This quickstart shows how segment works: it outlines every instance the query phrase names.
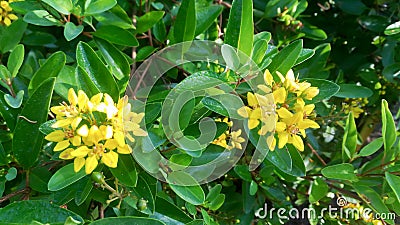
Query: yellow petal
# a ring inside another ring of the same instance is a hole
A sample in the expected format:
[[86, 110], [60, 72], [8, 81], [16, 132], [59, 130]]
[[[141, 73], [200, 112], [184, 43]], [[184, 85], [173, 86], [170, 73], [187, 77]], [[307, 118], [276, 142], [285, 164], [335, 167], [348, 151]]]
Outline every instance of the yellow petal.
[[79, 172], [85, 164], [85, 159], [83, 158], [75, 158], [74, 161], [74, 170], [75, 172]]
[[131, 120], [133, 122], [139, 124], [142, 120], [143, 119], [145, 114], [143, 113], [137, 113], [139, 114], [132, 112], [131, 117], [132, 117]]
[[79, 125], [82, 120], [82, 118], [80, 117], [76, 117], [71, 123], [71, 125], [72, 129], [76, 129]]
[[276, 103], [284, 103], [286, 100], [286, 89], [282, 87], [280, 87], [280, 88], [274, 91], [273, 92], [274, 99]]
[[254, 94], [250, 92], [249, 93], [248, 91], [247, 96], [248, 105], [252, 107], [258, 106], [258, 102]]
[[6, 18], [3, 18], [3, 22], [6, 26], [10, 26], [11, 25], [11, 21], [8, 17], [4, 17]]
[[58, 142], [54, 148], [53, 151], [60, 151], [65, 149], [70, 146], [70, 144], [69, 140], [63, 140], [65, 141]]
[[266, 140], [268, 146], [270, 151], [274, 151], [275, 149], [276, 144], [276, 140], [274, 136], [272, 135], [271, 135], [267, 137]]
[[268, 106], [269, 104], [268, 98], [267, 97], [256, 93], [255, 96], [257, 97], [258, 103], [260, 106]]
[[249, 107], [245, 106], [242, 107], [237, 110], [237, 112], [241, 117], [248, 118], [250, 114], [251, 110]]
[[99, 126], [101, 127], [99, 128], [102, 134], [105, 139], [109, 139], [112, 138], [113, 134], [113, 127], [109, 125], [106, 126], [102, 125], [103, 126]]
[[308, 115], [311, 114], [315, 107], [315, 105], [313, 104], [309, 104], [305, 106], [304, 107], [303, 111]]
[[87, 102], [89, 101], [89, 100], [85, 92], [81, 90], [79, 90], [78, 93], [78, 105], [81, 111], [86, 109]]
[[69, 126], [73, 120], [73, 118], [66, 118], [68, 119], [64, 119], [56, 121], [51, 127], [54, 128], [59, 128]]
[[248, 127], [250, 130], [255, 128], [259, 125], [260, 121], [257, 119], [249, 119], [248, 122]]
[[277, 122], [276, 125], [275, 130], [278, 132], [283, 132], [286, 128], [286, 126], [287, 128], [286, 123], [282, 122]]
[[89, 134], [89, 130], [87, 125], [86, 124], [82, 125], [77, 131], [77, 134], [83, 137], [87, 137]]
[[291, 135], [292, 137], [292, 144], [300, 151], [304, 151], [304, 145], [303, 141], [300, 136], [296, 135]]
[[119, 132], [115, 132], [114, 134], [114, 138], [117, 142], [119, 146], [124, 146], [125, 144], [125, 138], [123, 132], [117, 131]]
[[75, 157], [70, 154], [70, 153], [75, 150], [71, 148], [67, 148], [69, 149], [64, 150], [59, 156], [60, 159], [69, 160], [69, 159], [73, 159]]
[[114, 102], [110, 95], [106, 94], [104, 94], [104, 103], [107, 105], [114, 105]]
[[45, 136], [45, 139], [52, 142], [62, 142], [60, 141], [64, 140], [65, 135], [63, 131], [61, 130], [56, 130]]
[[91, 102], [95, 105], [99, 104], [101, 101], [103, 97], [103, 93], [99, 93], [91, 97], [90, 102]]
[[122, 146], [124, 147], [119, 147], [118, 145], [117, 149], [117, 152], [121, 154], [128, 154], [132, 153], [132, 150], [129, 145], [125, 144], [127, 145]]
[[313, 128], [315, 129], [320, 128], [319, 124], [312, 120], [308, 119], [303, 119], [305, 120], [300, 121], [297, 126], [298, 128], [302, 129]]
[[7, 15], [10, 20], [16, 20], [19, 18], [14, 14], [9, 14]]
[[90, 149], [86, 146], [82, 146], [78, 148], [72, 152], [70, 154], [75, 157], [85, 157], [90, 151]]
[[264, 79], [265, 83], [269, 85], [270, 86], [272, 86], [273, 82], [274, 82], [273, 77], [268, 69], [266, 71], [265, 69], [264, 75]]
[[109, 152], [104, 154], [101, 160], [103, 163], [109, 167], [113, 168], [117, 167], [118, 159], [118, 154], [115, 152], [111, 151]]
[[114, 139], [109, 139], [105, 142], [104, 147], [110, 150], [112, 150], [116, 148], [117, 148], [118, 144], [118, 142]]
[[96, 156], [94, 155], [95, 156], [91, 156], [86, 159], [85, 166], [85, 170], [86, 174], [88, 174], [92, 173], [93, 170], [97, 167], [98, 163]]
[[135, 129], [133, 130], [133, 134], [136, 136], [147, 136], [147, 132], [140, 128]]
[[284, 147], [287, 143], [288, 142], [289, 134], [286, 132], [279, 132], [278, 135], [279, 142], [278, 144], [278, 148], [280, 149]]
[[74, 136], [71, 141], [72, 141], [73, 146], [80, 146], [81, 144], [81, 137], [79, 136]]
[[99, 129], [96, 125], [92, 125], [94, 126], [91, 126], [89, 130], [89, 134], [88, 136], [89, 140], [93, 142], [93, 143], [97, 143], [101, 140], [103, 140], [103, 137], [100, 130]]
[[76, 106], [78, 102], [78, 98], [73, 88], [70, 88], [68, 92], [68, 100], [70, 104], [75, 106], [75, 104]]
[[252, 110], [249, 116], [249, 119], [261, 119], [261, 108], [257, 108], [253, 110]]
[[283, 107], [282, 107], [277, 110], [276, 111], [278, 114], [280, 118], [288, 118], [293, 117], [293, 114], [287, 109]]
[[319, 94], [319, 89], [316, 87], [311, 87], [307, 88], [304, 92], [305, 98], [309, 100], [310, 100]]

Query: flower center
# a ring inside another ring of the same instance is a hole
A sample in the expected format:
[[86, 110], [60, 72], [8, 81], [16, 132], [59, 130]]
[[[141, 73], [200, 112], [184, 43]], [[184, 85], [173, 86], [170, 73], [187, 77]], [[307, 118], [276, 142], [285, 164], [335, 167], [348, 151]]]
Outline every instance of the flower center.
[[294, 125], [293, 124], [287, 127], [288, 134], [289, 133], [295, 135], [299, 132], [299, 128], [298, 128]]

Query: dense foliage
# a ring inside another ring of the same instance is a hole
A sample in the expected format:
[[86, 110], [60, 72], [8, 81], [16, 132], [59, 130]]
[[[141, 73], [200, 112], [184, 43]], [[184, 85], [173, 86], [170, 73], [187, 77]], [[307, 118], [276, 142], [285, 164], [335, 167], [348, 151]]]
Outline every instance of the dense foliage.
[[0, 223], [6, 224], [200, 224], [398, 224], [400, 214], [400, 148], [398, 118], [400, 59], [400, 2], [393, 0], [338, 0], [322, 1], [292, 0], [172, 0], [1, 0], [0, 8]]

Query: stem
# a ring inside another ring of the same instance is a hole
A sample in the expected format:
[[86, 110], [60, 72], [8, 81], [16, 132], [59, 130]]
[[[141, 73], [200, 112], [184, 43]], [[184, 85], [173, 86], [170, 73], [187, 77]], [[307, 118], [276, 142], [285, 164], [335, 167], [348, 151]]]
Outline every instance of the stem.
[[311, 149], [312, 153], [316, 155], [316, 156], [325, 167], [327, 164], [323, 159], [312, 146], [311, 144], [307, 142], [308, 147]]
[[20, 194], [25, 194], [30, 192], [30, 188], [28, 187], [26, 187], [18, 191], [14, 192], [2, 197], [1, 199], [0, 197], [0, 203], [1, 203], [11, 198]]

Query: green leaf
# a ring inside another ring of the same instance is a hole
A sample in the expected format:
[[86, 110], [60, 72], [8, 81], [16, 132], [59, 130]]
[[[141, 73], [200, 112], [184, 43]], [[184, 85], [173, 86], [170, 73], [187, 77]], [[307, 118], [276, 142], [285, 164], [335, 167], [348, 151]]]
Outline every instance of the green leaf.
[[[79, 206], [79, 205], [83, 204], [88, 197], [91, 192], [93, 188], [93, 181], [88, 175], [81, 180], [80, 181], [86, 183], [84, 187], [83, 189], [77, 189], [75, 195], [75, 204]], [[86, 182], [85, 181], [86, 179]]]
[[91, 47], [87, 44], [83, 42], [80, 42], [77, 47], [76, 56], [77, 54], [77, 62], [80, 67], [84, 68], [90, 78], [98, 89], [103, 93], [107, 93], [116, 101], [119, 96], [119, 91], [116, 83], [113, 77], [106, 67]]
[[55, 9], [59, 12], [65, 15], [69, 15], [71, 11], [73, 8], [73, 4], [71, 0], [44, 0], [42, 1], [46, 3]]
[[10, 95], [11, 94], [6, 94], [4, 95], [4, 99], [8, 105], [15, 109], [20, 107], [22, 103], [24, 94], [24, 90], [20, 90], [17, 94], [15, 98]]
[[382, 134], [385, 152], [385, 155], [389, 155], [390, 157], [393, 152], [391, 149], [394, 144], [396, 140], [396, 128], [393, 117], [389, 108], [388, 105], [387, 101], [383, 99], [382, 102], [381, 106], [382, 122]]
[[111, 25], [119, 27], [125, 29], [130, 29], [134, 28], [133, 24], [132, 23], [132, 19], [128, 16], [126, 12], [122, 7], [117, 4], [114, 7], [107, 11], [94, 15], [94, 18], [103, 25]]
[[23, 20], [28, 23], [40, 26], [60, 26], [63, 24], [62, 23], [51, 15], [48, 11], [44, 10], [35, 10], [29, 12], [24, 16]]
[[265, 56], [266, 52], [268, 48], [268, 42], [270, 41], [263, 39], [257, 41], [256, 40], [252, 51], [252, 55], [251, 57], [254, 62], [258, 65], [260, 65]]
[[225, 43], [230, 45], [236, 48], [244, 53], [250, 57], [253, 45], [254, 28], [253, 19], [253, 4], [252, 0], [234, 0], [230, 11], [227, 28], [225, 35]]
[[389, 82], [391, 82], [395, 83], [398, 78], [399, 80], [400, 72], [400, 63], [394, 63], [389, 65], [388, 65], [383, 69], [382, 74]]
[[11, 131], [14, 130], [17, 118], [19, 111], [18, 109], [15, 109], [9, 106], [6, 102], [4, 98], [5, 95], [4, 92], [0, 91], [0, 113], [3, 118], [6, 122], [7, 126]]
[[180, 6], [176, 17], [175, 22], [173, 29], [174, 33], [174, 39], [176, 43], [188, 41], [192, 41], [193, 40], [195, 36], [196, 22], [196, 17], [195, 0], [182, 0], [181, 6]]
[[359, 180], [354, 172], [354, 168], [352, 164], [346, 163], [341, 163], [343, 164], [331, 165], [333, 166], [328, 166], [322, 169], [321, 172], [324, 177], [332, 179], [347, 180], [352, 182], [356, 182]]
[[12, 77], [16, 77], [21, 66], [23, 62], [24, 58], [24, 47], [22, 44], [18, 44], [13, 50], [9, 56], [7, 64], [7, 67], [10, 72]]
[[0, 51], [1, 53], [5, 53], [15, 48], [15, 47], [20, 41], [23, 36], [25, 31], [27, 27], [27, 23], [25, 23], [22, 19], [18, 19], [18, 20], [13, 22], [10, 26], [0, 28]]
[[162, 220], [163, 221], [167, 224], [176, 224], [187, 223], [193, 220], [192, 218], [188, 216], [188, 215], [175, 205], [167, 200], [163, 198], [157, 196], [155, 204], [156, 208], [155, 207], [156, 212], [151, 217]]
[[135, 32], [138, 33], [143, 33], [147, 31], [151, 28], [164, 16], [165, 12], [163, 11], [150, 11], [152, 12], [148, 12], [142, 16], [137, 19], [136, 28]]
[[123, 217], [111, 217], [98, 220], [97, 220], [89, 224], [92, 225], [108, 225], [112, 224], [119, 225], [130, 225], [134, 224], [147, 225], [164, 225], [166, 224], [158, 220], [150, 218], [137, 217], [129, 216], [125, 216]]
[[258, 184], [253, 180], [252, 179], [250, 185], [249, 190], [249, 194], [253, 196], [254, 195], [255, 195], [258, 189]]
[[45, 62], [36, 72], [33, 76], [30, 82], [28, 87], [28, 91], [29, 95], [32, 95], [37, 88], [46, 80], [49, 78], [56, 77], [60, 72], [64, 66], [66, 62], [66, 56], [62, 50], [51, 55]]
[[358, 23], [364, 28], [374, 32], [379, 33], [383, 32], [388, 25], [389, 25], [389, 21], [387, 17], [376, 15], [366, 15], [364, 16], [360, 16], [358, 19]]
[[223, 5], [211, 5], [209, 6], [196, 8], [196, 23], [195, 36], [196, 36], [204, 32], [213, 24], [216, 19], [221, 13], [223, 9]]
[[312, 49], [302, 49], [299, 56], [296, 61], [294, 66], [295, 66], [302, 63], [313, 56], [315, 53], [316, 52]]
[[165, 24], [164, 24], [163, 20], [159, 20], [153, 27], [153, 32], [154, 36], [158, 41], [163, 42], [164, 42], [167, 37], [167, 33]]
[[[174, 171], [169, 174], [167, 179], [170, 186], [173, 191], [180, 197], [184, 200], [194, 205], [198, 205], [202, 204], [205, 200], [205, 196], [204, 192], [201, 187], [197, 183], [197, 182], [193, 177], [186, 173], [181, 171]], [[189, 186], [181, 186], [183, 185], [191, 185]]]
[[29, 168], [35, 163], [41, 150], [43, 139], [43, 135], [39, 131], [40, 125], [46, 121], [55, 82], [55, 78], [50, 78], [41, 84], [27, 101], [21, 113], [20, 118], [17, 123], [14, 132], [13, 143], [12, 147], [15, 157], [24, 168]]
[[311, 86], [316, 87], [318, 87], [319, 91], [319, 94], [313, 98], [310, 102], [310, 103], [314, 103], [319, 102], [325, 99], [328, 99], [333, 96], [338, 92], [340, 88], [339, 85], [335, 84], [334, 82], [322, 79], [306, 78], [308, 79], [304, 79], [308, 82], [311, 83]]
[[47, 168], [43, 167], [36, 167], [31, 170], [29, 174], [29, 183], [31, 188], [36, 191], [43, 193], [49, 193], [47, 185], [49, 180], [50, 179], [52, 175], [48, 170]]
[[345, 132], [343, 137], [342, 146], [342, 157], [343, 161], [346, 161], [353, 158], [356, 151], [357, 143], [357, 129], [354, 117], [352, 112], [350, 112], [346, 121]]
[[86, 176], [85, 170], [81, 169], [80, 171], [76, 172], [74, 170], [74, 165], [75, 164], [71, 163], [59, 169], [50, 179], [48, 183], [48, 190], [53, 191], [57, 191], [62, 189], [72, 184]]
[[158, 49], [151, 46], [143, 46], [145, 47], [140, 48], [137, 53], [136, 60], [138, 62], [144, 61], [144, 60], [157, 50]]
[[84, 15], [86, 16], [91, 15], [98, 14], [108, 10], [115, 6], [117, 3], [117, 1], [115, 0], [87, 0], [85, 3], [85, 11]]
[[123, 29], [119, 27], [109, 25], [107, 26], [102, 26], [96, 30], [93, 34], [93, 36], [103, 39], [115, 44], [134, 47], [139, 45], [139, 44], [136, 38], [132, 33], [127, 30]]
[[55, 92], [66, 100], [68, 99], [68, 92], [70, 88], [72, 88], [77, 91], [77, 82], [75, 76], [75, 67], [71, 66], [65, 65], [58, 75], [56, 81], [55, 88]]
[[312, 183], [311, 187], [310, 188], [310, 193], [309, 200], [311, 204], [312, 204], [318, 201], [324, 197], [325, 197], [329, 190], [329, 188], [325, 181], [324, 180], [320, 178], [316, 178]]
[[[147, 208], [140, 211], [143, 213], [150, 214], [148, 215], [154, 214], [155, 208], [155, 200], [151, 188], [150, 190], [149, 182], [147, 182], [145, 177], [141, 176], [138, 177], [138, 178], [136, 187], [131, 189], [133, 192], [138, 199], [145, 199], [143, 200], [147, 201]], [[136, 209], [137, 208], [137, 204], [135, 204]]]
[[[372, 209], [381, 215], [390, 215], [390, 212], [386, 205], [382, 202], [383, 197], [378, 194], [375, 190], [370, 187], [361, 185], [354, 185], [354, 187], [357, 193], [363, 200], [367, 204], [372, 207]], [[394, 225], [395, 224], [393, 220], [384, 220], [390, 224]]]
[[386, 27], [385, 31], [384, 32], [385, 35], [392, 35], [400, 33], [400, 21], [398, 21]]
[[385, 174], [386, 180], [393, 191], [395, 194], [398, 202], [399, 201], [400, 203], [400, 188], [399, 190], [400, 184], [400, 177], [399, 177], [388, 172], [385, 172]]
[[80, 90], [85, 90], [85, 93], [89, 96], [93, 96], [96, 94], [101, 92], [85, 70], [78, 66], [75, 71], [75, 77], [77, 81], [79, 91]]
[[134, 160], [130, 154], [126, 155], [122, 155], [120, 154], [119, 156], [117, 168], [110, 168], [111, 173], [113, 174], [115, 178], [116, 178], [123, 184], [130, 187], [135, 187], [137, 182], [137, 174]]
[[342, 98], [365, 98], [370, 97], [373, 93], [369, 88], [361, 86], [354, 84], [340, 84], [340, 89], [334, 96]]
[[244, 165], [236, 165], [234, 168], [234, 170], [239, 177], [244, 180], [250, 182], [252, 181], [252, 177], [250, 172], [248, 166]]
[[354, 15], [361, 15], [368, 7], [360, 0], [338, 0], [334, 3], [336, 3], [338, 7], [344, 11], [346, 13]]
[[302, 40], [298, 40], [293, 42], [284, 48], [272, 58], [272, 62], [269, 64], [268, 68], [271, 73], [278, 71], [283, 75], [285, 75], [295, 64], [301, 52], [302, 46], [303, 45]]
[[78, 25], [77, 27], [74, 23], [70, 22], [68, 22], [65, 24], [64, 31], [64, 36], [68, 42], [74, 39], [82, 33], [84, 28], [83, 25]]
[[206, 201], [210, 202], [217, 197], [220, 193], [222, 189], [222, 185], [220, 184], [216, 184], [215, 186], [211, 188], [208, 194], [207, 193]]
[[185, 168], [190, 165], [191, 161], [192, 161], [192, 157], [190, 155], [183, 153], [179, 153], [181, 154], [175, 154], [170, 157], [168, 164], [170, 168], [174, 171], [181, 170], [184, 168]]
[[318, 46], [314, 48], [315, 53], [311, 58], [297, 66], [296, 67], [296, 72], [299, 72], [301, 78], [307, 77], [314, 78], [320, 78], [325, 79], [329, 76], [329, 71], [326, 71], [326, 64], [330, 54], [331, 48], [331, 47], [329, 43], [325, 43]]
[[365, 156], [369, 156], [373, 154], [379, 150], [382, 147], [383, 143], [383, 139], [384, 138], [380, 137], [371, 142], [367, 145], [362, 148], [358, 154], [358, 156], [365, 157]]
[[120, 80], [126, 77], [129, 77], [130, 71], [130, 67], [128, 62], [126, 58], [120, 50], [115, 47], [115, 46], [104, 40], [95, 38], [95, 40], [96, 44], [100, 51], [103, 58], [107, 63], [110, 67], [112, 74], [119, 80]]
[[[4, 149], [3, 145], [0, 142], [0, 166], [7, 165], [8, 163], [7, 154]], [[1, 193], [0, 196], [2, 196]]]
[[5, 176], [6, 180], [9, 181], [10, 181], [16, 178], [17, 174], [17, 169], [14, 167], [10, 167], [12, 168], [9, 168]]
[[[210, 210], [216, 211], [217, 210], [222, 206], [225, 200], [225, 194], [220, 194], [210, 202], [209, 206], [208, 206]], [[256, 187], [258, 187], [257, 185]]]
[[205, 107], [212, 111], [224, 116], [228, 116], [232, 119], [240, 119], [243, 117], [240, 117], [237, 113], [237, 109], [241, 108], [244, 105], [242, 100], [236, 95], [231, 94], [229, 93], [225, 93], [227, 94], [216, 95], [203, 98], [202, 101]]
[[41, 223], [54, 224], [63, 224], [69, 216], [82, 223], [83, 223], [83, 219], [77, 214], [73, 212], [63, 208], [57, 205], [49, 203], [47, 200], [29, 200], [27, 201], [21, 201], [12, 203], [3, 208], [0, 209], [0, 220], [2, 223], [25, 224], [31, 224], [33, 220]]
[[305, 37], [310, 39], [317, 40], [324, 40], [327, 38], [327, 34], [323, 31], [325, 30], [320, 29], [315, 26], [311, 25], [307, 23], [303, 23], [303, 27], [299, 30], [306, 35], [305, 36]]

